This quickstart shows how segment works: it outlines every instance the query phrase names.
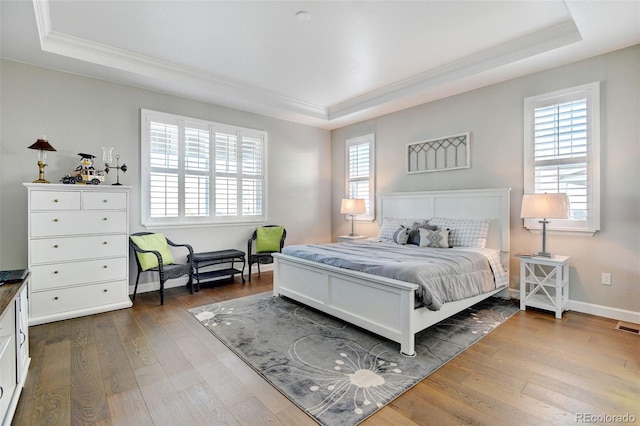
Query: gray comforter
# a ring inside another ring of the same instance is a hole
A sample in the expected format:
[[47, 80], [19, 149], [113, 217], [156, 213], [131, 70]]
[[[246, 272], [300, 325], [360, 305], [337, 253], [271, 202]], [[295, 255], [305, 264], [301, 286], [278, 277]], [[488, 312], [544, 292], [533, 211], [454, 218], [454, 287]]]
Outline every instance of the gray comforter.
[[412, 245], [399, 245], [391, 243], [369, 241], [355, 243], [351, 242], [319, 245], [297, 245], [285, 247], [282, 253], [330, 265], [412, 283], [420, 285], [416, 296], [422, 304], [432, 310], [439, 310], [443, 303], [462, 299], [485, 293], [508, 283], [508, 279], [500, 263], [498, 250], [475, 248], [453, 248], [449, 249], [429, 248]]

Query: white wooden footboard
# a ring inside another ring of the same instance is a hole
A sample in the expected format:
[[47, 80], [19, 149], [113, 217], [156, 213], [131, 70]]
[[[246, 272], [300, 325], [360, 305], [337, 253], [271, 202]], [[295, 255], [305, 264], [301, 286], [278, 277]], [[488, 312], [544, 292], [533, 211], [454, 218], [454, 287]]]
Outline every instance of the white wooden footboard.
[[402, 353], [412, 356], [415, 352], [414, 341], [415, 327], [412, 323], [415, 295], [418, 285], [335, 267], [282, 254], [274, 254], [274, 279], [273, 292], [275, 296], [285, 296], [375, 333], [396, 342], [400, 343]]

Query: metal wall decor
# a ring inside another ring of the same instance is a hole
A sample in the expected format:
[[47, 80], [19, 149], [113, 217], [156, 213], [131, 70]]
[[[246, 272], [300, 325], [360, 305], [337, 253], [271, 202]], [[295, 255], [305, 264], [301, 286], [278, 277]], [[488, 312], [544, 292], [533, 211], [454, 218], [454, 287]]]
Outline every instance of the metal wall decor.
[[470, 168], [470, 132], [463, 133], [429, 140], [407, 143], [407, 173], [409, 174]]

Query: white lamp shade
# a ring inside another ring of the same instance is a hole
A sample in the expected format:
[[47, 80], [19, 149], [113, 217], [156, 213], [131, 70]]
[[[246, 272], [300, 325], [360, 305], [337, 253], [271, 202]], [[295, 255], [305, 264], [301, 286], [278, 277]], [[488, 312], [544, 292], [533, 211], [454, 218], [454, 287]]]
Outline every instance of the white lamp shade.
[[349, 214], [353, 215], [366, 213], [366, 208], [365, 199], [342, 199], [340, 214]]
[[548, 194], [524, 194], [522, 201], [521, 218], [565, 219], [569, 217], [569, 200], [568, 195], [563, 193], [559, 194]]

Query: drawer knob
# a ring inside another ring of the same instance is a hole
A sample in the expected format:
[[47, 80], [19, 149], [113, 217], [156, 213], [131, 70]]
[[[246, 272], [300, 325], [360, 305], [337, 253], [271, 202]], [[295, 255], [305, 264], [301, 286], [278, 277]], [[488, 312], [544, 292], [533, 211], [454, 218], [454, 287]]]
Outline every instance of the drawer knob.
[[58, 247], [59, 249], [59, 245], [57, 244], [56, 243], [53, 247], [57, 249]]
[[108, 219], [109, 218], [105, 217], [104, 216], [103, 221], [107, 221]]
[[56, 296], [52, 299], [57, 300], [59, 300], [59, 298], [60, 297]]
[[104, 240], [103, 245], [107, 245], [108, 243], [109, 242], [105, 241]]
[[109, 267], [106, 265], [104, 265], [103, 268], [106, 269]]
[[55, 269], [54, 274], [58, 274], [59, 272], [60, 271], [56, 270]]
[[54, 222], [58, 222], [60, 220], [58, 218], [54, 218], [53, 220]]
[[103, 291], [104, 293], [108, 292], [108, 289], [104, 289]]
[[54, 203], [58, 203], [60, 201], [58, 199], [54, 199], [53, 201]]
[[104, 199], [103, 202], [103, 203], [107, 203], [108, 201], [108, 199]]

